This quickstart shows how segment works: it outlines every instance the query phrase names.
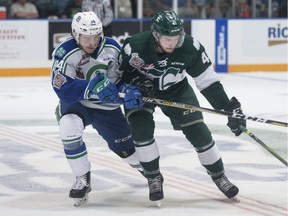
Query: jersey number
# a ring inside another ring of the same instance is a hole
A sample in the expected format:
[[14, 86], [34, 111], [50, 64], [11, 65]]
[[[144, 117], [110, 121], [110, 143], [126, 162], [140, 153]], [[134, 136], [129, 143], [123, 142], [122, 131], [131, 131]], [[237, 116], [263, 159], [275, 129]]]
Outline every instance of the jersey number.
[[206, 53], [204, 52], [202, 52], [202, 56], [201, 54], [202, 58], [203, 65], [204, 64], [210, 62], [210, 60]]
[[62, 59], [60, 62], [57, 60], [56, 59], [53, 65], [53, 71], [57, 69], [61, 70], [63, 68], [64, 62]]

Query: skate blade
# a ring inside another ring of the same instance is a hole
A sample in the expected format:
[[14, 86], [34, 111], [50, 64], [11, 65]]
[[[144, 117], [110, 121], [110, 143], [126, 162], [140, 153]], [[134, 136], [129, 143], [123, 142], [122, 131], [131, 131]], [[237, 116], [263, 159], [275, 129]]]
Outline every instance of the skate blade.
[[160, 208], [161, 208], [161, 201], [155, 201], [157, 207]]
[[84, 204], [88, 201], [88, 194], [86, 194], [85, 197], [81, 198], [74, 198], [74, 206], [77, 207], [78, 207]]
[[232, 198], [230, 198], [231, 201], [236, 202], [240, 202], [240, 199], [236, 196]]
[[239, 203], [240, 201], [240, 199], [239, 198], [235, 196], [235, 197], [230, 198], [226, 199], [225, 198], [225, 202], [230, 203]]

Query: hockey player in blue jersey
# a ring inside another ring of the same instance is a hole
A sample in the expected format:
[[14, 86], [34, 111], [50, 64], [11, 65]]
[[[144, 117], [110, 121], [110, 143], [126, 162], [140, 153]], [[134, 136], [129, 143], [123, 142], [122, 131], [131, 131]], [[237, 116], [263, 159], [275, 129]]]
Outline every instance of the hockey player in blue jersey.
[[[74, 15], [71, 26], [72, 28], [72, 37], [68, 39], [57, 47], [53, 53], [53, 64], [51, 72], [51, 80], [53, 88], [60, 100], [59, 104], [56, 110], [56, 114], [59, 124], [60, 135], [64, 148], [65, 154], [72, 171], [76, 178], [76, 181], [71, 188], [69, 196], [75, 200], [75, 206], [80, 205], [87, 200], [88, 193], [91, 191], [90, 180], [91, 165], [87, 155], [87, 149], [82, 137], [85, 126], [91, 125], [107, 143], [110, 149], [130, 165], [141, 172], [142, 168], [135, 154], [135, 150], [131, 136], [130, 129], [120, 107], [120, 103], [124, 103], [126, 107], [142, 106], [141, 94], [136, 87], [118, 83], [120, 81], [117, 58], [120, 51], [120, 46], [114, 39], [103, 36], [102, 24], [94, 12], [80, 12]], [[118, 95], [118, 89], [124, 90], [126, 94], [125, 99], [120, 99]]]

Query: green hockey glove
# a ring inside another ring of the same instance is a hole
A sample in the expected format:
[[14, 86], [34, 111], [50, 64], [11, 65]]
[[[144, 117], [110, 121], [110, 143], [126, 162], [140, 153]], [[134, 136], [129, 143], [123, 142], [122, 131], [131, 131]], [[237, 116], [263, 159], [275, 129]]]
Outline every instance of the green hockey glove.
[[132, 81], [132, 85], [138, 86], [141, 92], [144, 97], [152, 97], [154, 95], [155, 91], [155, 89], [153, 83], [150, 79], [147, 78], [142, 75], [139, 76]]
[[[235, 136], [239, 136], [243, 131], [241, 130], [240, 125], [246, 127], [246, 121], [245, 119], [241, 119], [230, 117], [228, 117], [228, 121], [227, 125], [235, 135]], [[232, 97], [225, 108], [223, 109], [226, 111], [239, 114], [243, 114], [240, 102], [234, 97]]]

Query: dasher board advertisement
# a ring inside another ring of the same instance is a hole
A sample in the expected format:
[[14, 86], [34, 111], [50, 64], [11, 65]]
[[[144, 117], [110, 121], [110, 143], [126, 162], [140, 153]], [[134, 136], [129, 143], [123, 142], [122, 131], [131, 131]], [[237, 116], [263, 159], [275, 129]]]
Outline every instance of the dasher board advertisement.
[[48, 59], [48, 21], [46, 20], [0, 20], [0, 60], [13, 59], [17, 60], [17, 59], [21, 60], [25, 59], [44, 60]]
[[250, 71], [283, 71], [287, 70], [288, 48], [288, 24], [286, 19], [261, 19], [253, 20], [229, 20], [228, 42], [229, 52], [229, 71], [246, 71], [246, 69], [250, 69]]

